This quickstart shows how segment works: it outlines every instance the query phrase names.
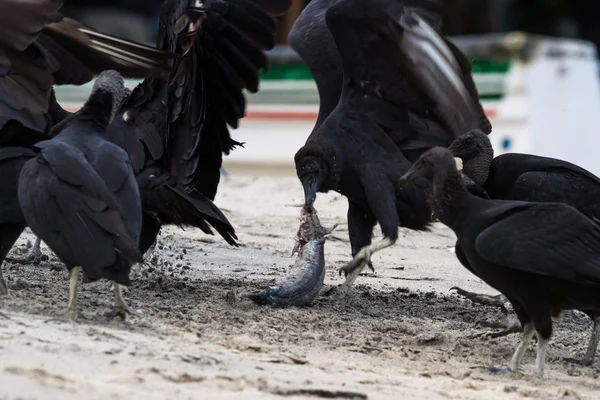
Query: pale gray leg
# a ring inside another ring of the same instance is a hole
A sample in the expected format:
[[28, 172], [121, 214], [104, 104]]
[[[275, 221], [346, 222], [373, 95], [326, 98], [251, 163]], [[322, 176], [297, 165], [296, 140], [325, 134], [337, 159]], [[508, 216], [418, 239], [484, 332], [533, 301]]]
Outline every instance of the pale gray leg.
[[113, 285], [115, 292], [115, 316], [119, 316], [121, 319], [126, 320], [126, 314], [136, 315], [142, 312], [138, 310], [133, 310], [128, 307], [122, 295], [121, 287], [118, 283], [113, 281]]
[[2, 274], [1, 267], [0, 268], [0, 295], [4, 296], [8, 296], [8, 294], [9, 294], [7, 285], [4, 279]]
[[544, 369], [547, 351], [548, 344], [549, 340], [540, 338], [538, 334], [538, 346], [536, 360], [536, 377], [539, 379], [543, 379], [544, 375]]
[[531, 341], [535, 331], [534, 327], [532, 322], [528, 322], [523, 328], [523, 335], [522, 339], [514, 353], [510, 361], [509, 365], [509, 369], [513, 372], [517, 372], [523, 357], [528, 346]]
[[70, 319], [75, 320], [77, 317], [77, 303], [78, 287], [78, 283], [80, 272], [80, 266], [76, 266], [71, 269], [70, 274], [70, 293], [68, 307], [68, 315]]
[[592, 365], [594, 360], [598, 345], [600, 341], [600, 317], [596, 317], [594, 320], [594, 324], [588, 347], [586, 354], [581, 363], [584, 365], [588, 366]]
[[594, 320], [594, 324], [592, 332], [586, 353], [583, 359], [579, 360], [574, 358], [565, 358], [566, 361], [586, 366], [591, 366], [593, 363], [599, 342], [600, 342], [600, 317], [596, 317]]
[[41, 254], [42, 256], [41, 249], [41, 239], [38, 237], [36, 237], [36, 241], [34, 244], [30, 254], [28, 257], [31, 263], [38, 265], [41, 261]]
[[366, 266], [370, 266], [372, 269], [371, 259], [372, 255], [377, 252], [393, 245], [395, 241], [388, 237], [384, 237], [382, 240], [375, 244], [372, 244], [364, 247], [354, 256], [353, 260], [339, 270], [340, 274], [344, 272], [346, 276], [346, 280], [343, 285], [347, 287], [351, 286], [362, 271]]
[[5, 260], [21, 264], [32, 264], [36, 265], [40, 264], [42, 255], [41, 250], [41, 239], [38, 237], [36, 237], [36, 241], [30, 250], [28, 254], [21, 258], [14, 258], [6, 256]]

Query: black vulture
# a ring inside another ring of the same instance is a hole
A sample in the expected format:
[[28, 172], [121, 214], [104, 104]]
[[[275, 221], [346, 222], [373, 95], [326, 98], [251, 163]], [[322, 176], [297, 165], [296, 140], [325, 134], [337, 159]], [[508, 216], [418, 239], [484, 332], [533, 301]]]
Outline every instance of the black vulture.
[[[494, 151], [488, 136], [478, 130], [474, 130], [458, 137], [449, 148], [451, 153], [462, 160], [462, 173], [471, 178], [474, 183], [483, 189], [488, 196], [493, 199], [564, 203], [576, 208], [590, 218], [600, 219], [600, 179], [588, 171], [576, 165], [562, 160], [528, 154], [507, 153], [494, 158]], [[585, 365], [592, 365], [600, 337], [600, 315], [588, 314], [595, 322], [587, 353], [581, 363]], [[456, 287], [459, 294], [466, 296], [473, 301], [502, 307], [504, 300], [501, 295], [493, 296], [471, 293]], [[494, 337], [520, 331], [522, 327], [514, 321], [505, 330], [493, 334]]]
[[595, 313], [600, 309], [600, 221], [586, 216], [575, 208], [563, 203], [486, 199], [470, 194], [462, 183], [452, 155], [447, 148], [436, 147], [423, 154], [400, 180], [400, 184], [404, 185], [417, 178], [424, 178], [431, 184], [430, 203], [439, 221], [448, 226], [456, 234], [462, 257], [461, 263], [474, 274], [505, 296], [512, 305], [523, 328], [523, 338], [510, 361], [509, 368], [513, 371], [517, 370], [527, 347], [536, 331], [538, 338], [538, 348], [536, 362], [536, 376], [543, 379], [547, 345], [552, 333], [552, 317], [558, 315], [561, 311], [577, 309]]
[[[431, 221], [431, 212], [426, 200], [426, 189], [418, 186], [399, 192], [397, 188], [397, 179], [423, 151], [434, 146], [448, 146], [455, 137], [473, 128], [491, 131], [491, 126], [478, 100], [468, 60], [450, 41], [441, 39], [433, 28], [420, 17], [421, 9], [406, 7], [394, 0], [341, 0], [328, 7], [324, 15], [328, 30], [334, 39], [343, 69], [343, 86], [340, 99], [333, 111], [310, 135], [305, 144], [295, 155], [296, 171], [304, 189], [306, 204], [312, 205], [318, 192], [336, 191], [349, 198], [348, 223], [353, 260], [342, 269], [347, 275], [346, 283], [351, 284], [366, 264], [373, 268], [370, 259], [373, 253], [394, 243], [398, 236], [398, 226], [414, 229], [425, 229]], [[378, 221], [385, 239], [371, 246], [372, 231]], [[427, 12], [428, 18], [435, 21], [431, 13]]]
[[168, 77], [159, 74], [149, 77], [136, 87], [121, 108], [107, 130], [109, 139], [129, 152], [138, 181], [143, 207], [143, 225], [140, 246], [142, 254], [150, 247], [164, 224], [190, 225], [212, 234], [211, 225], [230, 245], [237, 245], [235, 231], [223, 213], [213, 204], [220, 178], [223, 154], [228, 154], [235, 146], [242, 145], [231, 138], [228, 125], [237, 129], [239, 119], [243, 118], [246, 105], [243, 89], [253, 92], [258, 91], [260, 70], [269, 66], [265, 51], [275, 46], [275, 20], [250, 0], [208, 0], [198, 4], [194, 1], [168, 0], [162, 5], [158, 47], [179, 55]]
[[132, 262], [143, 262], [138, 246], [142, 222], [141, 201], [131, 162], [126, 152], [106, 139], [105, 130], [127, 92], [122, 77], [117, 72], [109, 70], [100, 74], [85, 105], [77, 112], [54, 138], [37, 143], [34, 147], [38, 154], [24, 165], [19, 178], [18, 197], [25, 220], [34, 233], [44, 241], [65, 264], [70, 273], [70, 294], [68, 313], [71, 318], [76, 318], [77, 306], [77, 290], [79, 274], [83, 270], [83, 282], [90, 282], [105, 278], [113, 282], [116, 296], [115, 309], [123, 318], [128, 311], [120, 291], [120, 285], [131, 285], [129, 274]]
[[[128, 78], [143, 78], [150, 72], [168, 69], [173, 54], [151, 47], [103, 34], [63, 16], [57, 12], [63, 4], [63, 0], [42, 0], [36, 1], [0, 0], [0, 98], [0, 146], [30, 147], [38, 141], [47, 139], [50, 128], [70, 114], [57, 104], [52, 85], [80, 85], [91, 81], [94, 75], [106, 69], [116, 69]], [[30, 260], [37, 262], [40, 256], [38, 239]], [[16, 202], [16, 185], [15, 190], [5, 194]]]

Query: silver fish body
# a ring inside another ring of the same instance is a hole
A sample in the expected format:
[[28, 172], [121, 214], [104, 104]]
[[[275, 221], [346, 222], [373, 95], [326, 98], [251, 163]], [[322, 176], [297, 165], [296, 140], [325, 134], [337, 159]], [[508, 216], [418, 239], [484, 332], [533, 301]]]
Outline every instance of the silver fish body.
[[249, 295], [250, 299], [259, 304], [270, 304], [275, 307], [302, 306], [308, 305], [315, 299], [323, 285], [325, 274], [325, 265], [324, 248], [325, 238], [320, 238], [306, 243], [300, 250], [295, 263], [288, 273], [284, 281], [277, 285], [271, 286], [263, 290], [256, 294]]

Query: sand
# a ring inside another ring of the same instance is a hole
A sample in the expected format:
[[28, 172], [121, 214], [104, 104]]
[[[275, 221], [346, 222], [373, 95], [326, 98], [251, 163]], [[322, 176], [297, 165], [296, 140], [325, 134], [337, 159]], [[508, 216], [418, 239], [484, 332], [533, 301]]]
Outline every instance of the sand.
[[[453, 286], [488, 293], [496, 293], [460, 266], [451, 250], [455, 239], [452, 231], [437, 223], [430, 232], [418, 233], [401, 229], [399, 243], [374, 257], [375, 272], [360, 276], [349, 294], [336, 289], [343, 281], [336, 270], [349, 260], [345, 199], [336, 193], [318, 196], [317, 205], [323, 225], [341, 224], [325, 246], [328, 272], [323, 292], [310, 308], [275, 309], [257, 306], [242, 296], [280, 278], [295, 260], [290, 257], [300, 209], [285, 206], [302, 202], [302, 190], [294, 176], [258, 177], [236, 174], [222, 181], [216, 203], [223, 208], [238, 232], [242, 246], [232, 249], [219, 237], [206, 235], [196, 230], [163, 229], [156, 248], [133, 273], [134, 284], [124, 295], [131, 306], [144, 312], [123, 321], [111, 319], [112, 289], [106, 281], [82, 286], [80, 293], [81, 318], [75, 324], [62, 319], [67, 307], [68, 285], [67, 272], [45, 246], [43, 262], [38, 266], [7, 261], [2, 267], [12, 294], [0, 300], [0, 399], [276, 399], [336, 398], [345, 399], [597, 399], [599, 362], [588, 368], [564, 361], [565, 357], [583, 357], [591, 329], [591, 320], [577, 312], [556, 323], [544, 382], [533, 379], [535, 339], [525, 356], [522, 374], [493, 374], [483, 367], [505, 367], [520, 337], [516, 335], [495, 339], [473, 336], [490, 330], [490, 324], [508, 315], [499, 309], [475, 305], [448, 290]], [[31, 234], [25, 233], [8, 257], [20, 258], [34, 240]]]

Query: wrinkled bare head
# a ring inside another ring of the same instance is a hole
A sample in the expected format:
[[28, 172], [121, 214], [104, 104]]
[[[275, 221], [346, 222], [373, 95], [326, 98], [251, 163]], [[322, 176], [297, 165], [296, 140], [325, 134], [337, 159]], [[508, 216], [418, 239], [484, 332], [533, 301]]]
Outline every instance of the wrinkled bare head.
[[439, 216], [443, 212], [445, 205], [450, 197], [447, 194], [449, 190], [464, 189], [464, 185], [461, 181], [460, 175], [454, 158], [448, 149], [441, 147], [434, 147], [421, 155], [409, 170], [399, 179], [399, 186], [404, 187], [417, 178], [423, 178], [427, 180], [431, 183], [431, 191], [428, 193], [429, 203], [432, 207], [432, 211]]
[[316, 199], [317, 192], [321, 189], [327, 178], [329, 173], [328, 165], [320, 157], [312, 156], [306, 156], [302, 157], [296, 157], [296, 169], [297, 175], [302, 184], [305, 195], [305, 205], [312, 207]]
[[424, 178], [431, 182], [433, 181], [436, 176], [443, 172], [445, 175], [450, 172], [458, 173], [457, 167], [454, 158], [447, 148], [439, 147], [434, 147], [421, 155], [406, 174], [403, 175], [400, 179], [400, 185], [403, 186], [417, 178]]
[[494, 155], [493, 148], [488, 136], [480, 130], [472, 130], [455, 139], [448, 149], [454, 157], [461, 158], [463, 165], [463, 173], [470, 177], [477, 185], [483, 186], [487, 180], [490, 168]]
[[130, 90], [125, 86], [123, 77], [119, 72], [112, 70], [104, 70], [98, 77], [94, 83], [90, 97], [91, 98], [96, 97], [103, 102], [111, 102], [109, 120], [111, 120], [118, 111], [122, 103], [130, 95]]

